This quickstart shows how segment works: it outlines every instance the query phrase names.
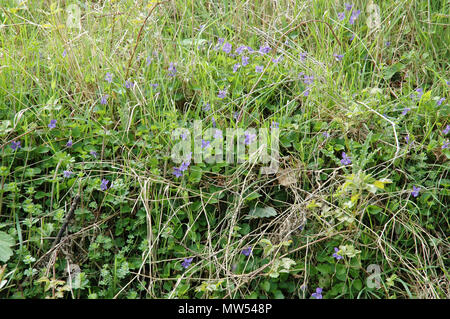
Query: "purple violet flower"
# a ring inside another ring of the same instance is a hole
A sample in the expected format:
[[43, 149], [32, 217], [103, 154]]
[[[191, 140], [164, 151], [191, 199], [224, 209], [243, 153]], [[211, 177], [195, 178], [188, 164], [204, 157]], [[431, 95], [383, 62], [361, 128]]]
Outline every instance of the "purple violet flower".
[[21, 148], [21, 142], [19, 141], [15, 142], [17, 141], [12, 141], [10, 145], [12, 149], [13, 150], [15, 151], [16, 150], [20, 148]]
[[190, 266], [193, 260], [193, 258], [184, 258], [184, 260], [181, 264], [183, 268], [184, 267], [186, 269]]
[[66, 143], [66, 147], [72, 147], [73, 144], [72, 139], [68, 139], [70, 140]]
[[65, 49], [62, 54], [63, 57], [66, 57], [67, 53], [67, 52]]
[[250, 246], [246, 248], [241, 251], [242, 254], [247, 257], [252, 254], [252, 247]]
[[245, 138], [244, 143], [247, 145], [249, 145], [254, 142], [256, 138], [256, 134], [253, 134], [247, 131], [246, 133], [245, 131]]
[[411, 109], [410, 108], [406, 108], [402, 111], [402, 115], [406, 115]]
[[410, 138], [409, 133], [405, 138], [407, 144], [409, 144], [410, 140]]
[[441, 148], [442, 149], [444, 149], [449, 148], [450, 144], [450, 142], [447, 141], [446, 143], [445, 141]]
[[173, 173], [172, 173], [176, 178], [177, 176], [177, 178], [182, 176], [182, 173], [180, 169], [176, 167], [173, 167]]
[[348, 165], [352, 163], [350, 158], [349, 158], [345, 152], [342, 152], [342, 156], [341, 163], [344, 165]]
[[262, 67], [264, 66], [258, 65], [255, 67], [255, 72], [258, 73], [262, 73], [264, 68]]
[[318, 287], [320, 288], [317, 288], [315, 293], [312, 294], [312, 297], [316, 299], [321, 299], [323, 298], [321, 292], [322, 294], [322, 288]]
[[270, 52], [271, 50], [270, 46], [266, 45], [262, 45], [264, 46], [260, 46], [260, 48], [258, 52], [263, 55]]
[[222, 99], [226, 97], [227, 93], [227, 90], [225, 89], [223, 90], [219, 90], [218, 97]]
[[413, 186], [413, 191], [411, 192], [412, 196], [416, 198], [419, 194], [421, 188], [419, 187]]
[[66, 178], [70, 178], [73, 173], [70, 171], [67, 170], [63, 172], [63, 176]]
[[322, 134], [325, 138], [329, 138], [330, 136], [331, 135], [327, 132], [323, 132], [323, 134]]
[[342, 60], [344, 56], [344, 55], [337, 54], [333, 54], [333, 55], [335, 58], [335, 60], [339, 62], [339, 61], [343, 61]]
[[48, 125], [48, 128], [52, 129], [56, 127], [57, 120], [56, 119], [52, 119]]
[[450, 125], [447, 125], [446, 127], [442, 132], [444, 136], [448, 134], [450, 131]]
[[202, 148], [205, 149], [209, 147], [211, 142], [210, 141], [204, 140], [202, 138]]
[[105, 94], [107, 95], [103, 95], [101, 98], [101, 101], [99, 102], [103, 105], [106, 105], [107, 104], [107, 100], [109, 96], [110, 95]]
[[353, 11], [350, 17], [349, 21], [350, 25], [353, 25], [356, 20], [360, 14], [360, 10], [356, 10], [358, 11]]
[[332, 256], [333, 257], [337, 259], [335, 260], [339, 260], [343, 258], [344, 257], [338, 254], [339, 250], [337, 247], [334, 247], [335, 254], [334, 252]]
[[279, 123], [274, 121], [272, 121], [270, 128], [273, 128], [271, 129], [275, 128], [279, 128]]
[[204, 103], [203, 111], [208, 112], [210, 109], [211, 111], [210, 103], [206, 103], [205, 105]]
[[249, 63], [249, 57], [245, 56], [242, 56], [241, 61], [242, 59], [242, 66], [247, 66]]
[[353, 5], [351, 4], [346, 3], [344, 4], [346, 11], [350, 11], [352, 9]]
[[436, 104], [438, 106], [440, 106], [443, 102], [445, 99], [443, 96], [442, 98], [437, 101]]
[[223, 137], [222, 135], [222, 131], [218, 129], [216, 129], [214, 135], [213, 134], [214, 139], [219, 139]]
[[170, 77], [174, 77], [176, 75], [177, 71], [176, 67], [174, 63], [170, 62], [168, 70], [169, 72], [168, 76], [169, 75]]
[[104, 178], [101, 182], [100, 188], [103, 192], [104, 191], [108, 189], [108, 185], [109, 181], [105, 179]]
[[223, 51], [228, 54], [230, 53], [232, 49], [232, 45], [231, 44], [227, 42], [227, 43], [224, 44], [222, 50]]
[[97, 158], [98, 154], [96, 151], [92, 150], [91, 152], [90, 150], [90, 155], [94, 157], [95, 158]]
[[128, 89], [130, 89], [134, 87], [134, 83], [130, 81], [126, 81], [125, 83], [125, 87]]
[[106, 81], [110, 83], [112, 82], [112, 79], [113, 75], [109, 72], [107, 72], [105, 78]]
[[303, 61], [307, 58], [307, 53], [305, 52], [301, 52], [299, 56], [302, 62]]
[[234, 63], [233, 69], [233, 73], [237, 72], [237, 70], [242, 66], [238, 63], [236, 63], [235, 65]]
[[345, 12], [342, 12], [338, 13], [338, 19], [341, 21], [345, 19]]

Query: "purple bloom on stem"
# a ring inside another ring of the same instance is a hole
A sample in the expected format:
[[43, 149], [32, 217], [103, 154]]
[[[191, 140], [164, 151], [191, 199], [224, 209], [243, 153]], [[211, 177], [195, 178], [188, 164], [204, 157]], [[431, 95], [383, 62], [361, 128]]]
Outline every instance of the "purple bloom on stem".
[[274, 128], [279, 128], [279, 123], [274, 121], [272, 121], [271, 126], [272, 130]]
[[105, 80], [110, 83], [112, 82], [112, 79], [113, 75], [109, 72], [108, 71], [105, 77]]
[[177, 176], [177, 178], [182, 176], [182, 173], [180, 169], [176, 167], [173, 167], [173, 173], [172, 173], [176, 178]]
[[233, 69], [233, 73], [237, 72], [237, 71], [240, 67], [241, 65], [239, 63], [235, 63], [237, 64], [234, 64]]
[[216, 125], [216, 122], [214, 117], [211, 118], [212, 124], [212, 125], [215, 129]]
[[227, 42], [228, 43], [225, 43], [222, 49], [222, 50], [228, 54], [230, 53], [232, 49], [232, 45], [231, 44]]
[[416, 97], [419, 101], [420, 100], [423, 94], [423, 90], [422, 88], [418, 88], [415, 90], [417, 94]]
[[246, 47], [246, 48], [249, 53], [251, 53], [255, 52], [253, 48], [249, 46]]
[[334, 56], [336, 61], [341, 61], [343, 59], [344, 55], [337, 54], [333, 54], [333, 56]]
[[445, 129], [444, 129], [442, 133], [443, 133], [444, 136], [448, 134], [450, 131], [450, 125], [447, 125]]
[[351, 4], [345, 3], [344, 5], [346, 10], [349, 11], [352, 9], [353, 5]]
[[249, 57], [243, 56], [242, 57], [242, 66], [245, 66], [249, 64]]
[[90, 150], [90, 154], [95, 158], [99, 155], [98, 154], [97, 152], [92, 150], [91, 152]]
[[281, 61], [283, 60], [283, 56], [281, 56], [277, 58], [273, 58], [272, 61], [275, 65], [276, 64]]
[[184, 260], [181, 264], [186, 270], [191, 264], [193, 260], [193, 258], [184, 258]]
[[214, 139], [218, 139], [222, 138], [222, 131], [218, 129], [216, 129], [214, 135], [213, 134]]
[[219, 44], [223, 44], [224, 40], [224, 38], [219, 38], [218, 41]]
[[66, 143], [66, 147], [72, 147], [73, 143], [71, 139], [68, 139], [70, 140]]
[[312, 298], [313, 297], [316, 299], [321, 299], [323, 298], [321, 292], [322, 294], [322, 288], [318, 287], [320, 288], [317, 288], [315, 293], [312, 294]]
[[223, 90], [219, 90], [218, 97], [222, 99], [226, 97], [227, 93], [227, 90], [225, 89]]
[[345, 12], [342, 12], [338, 13], [338, 19], [341, 21], [345, 19]]
[[65, 49], [62, 54], [63, 57], [66, 57], [67, 53], [67, 52]]
[[402, 115], [406, 115], [410, 110], [410, 108], [406, 108], [402, 111]]
[[330, 136], [331, 135], [327, 132], [323, 132], [323, 136], [326, 138], [329, 138]]
[[450, 144], [450, 142], [447, 141], [446, 143], [445, 141], [441, 148], [442, 149], [444, 149], [449, 148]]
[[172, 77], [174, 77], [176, 75], [177, 71], [175, 64], [171, 62], [169, 65], [168, 72], [169, 70], [169, 74], [168, 75]]
[[437, 101], [436, 104], [438, 106], [440, 106], [443, 102], [445, 99], [443, 96], [442, 98]]
[[413, 186], [413, 191], [411, 193], [413, 197], [417, 197], [419, 194], [421, 188], [419, 187]]
[[407, 143], [408, 145], [410, 140], [409, 134], [405, 137], [405, 139]]
[[246, 48], [246, 46], [241, 46], [236, 49], [236, 53], [239, 55], [241, 55]]
[[48, 128], [52, 129], [56, 127], [57, 120], [56, 119], [52, 119], [48, 125]]
[[354, 40], [355, 36], [355, 34], [352, 34], [350, 38], [348, 39], [352, 42]]
[[308, 85], [312, 84], [314, 81], [314, 76], [309, 76], [305, 75], [303, 78], [303, 82]]
[[204, 104], [203, 110], [206, 112], [208, 112], [211, 108], [209, 103], [205, 103], [207, 104]]
[[386, 47], [388, 47], [392, 44], [391, 43], [390, 41], [386, 41], [385, 44]]
[[236, 121], [238, 119], [239, 113], [239, 111], [238, 113], [237, 111], [233, 113], [233, 117]]
[[20, 148], [21, 148], [21, 143], [20, 141], [14, 142], [16, 141], [12, 141], [10, 147], [11, 145], [12, 150], [14, 150], [14, 151]]
[[151, 56], [149, 56], [148, 58], [147, 56], [146, 63], [147, 61], [147, 66], [149, 66], [151, 64], [152, 60], [153, 60]]
[[63, 176], [66, 178], [70, 178], [73, 173], [70, 171], [67, 170], [63, 172]]
[[103, 192], [104, 191], [108, 189], [108, 185], [109, 181], [105, 179], [104, 178], [101, 182], [100, 188]]
[[125, 83], [125, 87], [128, 89], [132, 88], [134, 87], [134, 83], [130, 81], [126, 81]]
[[341, 163], [344, 165], [348, 165], [352, 163], [350, 159], [345, 152], [342, 152], [342, 156]]
[[202, 138], [202, 148], [204, 148], [204, 149], [209, 147], [211, 142], [209, 141], [203, 140]]
[[303, 92], [303, 96], [309, 96], [310, 92], [310, 88], [307, 87], [305, 91]]
[[101, 104], [105, 105], [107, 104], [107, 100], [109, 96], [110, 95], [105, 94], [107, 95], [102, 96], [101, 99]]
[[353, 25], [355, 21], [358, 17], [360, 14], [360, 10], [356, 10], [358, 11], [353, 11], [350, 17], [349, 22], [352, 26]]
[[246, 133], [245, 131], [245, 138], [244, 143], [247, 145], [251, 144], [256, 138], [256, 134], [251, 134], [251, 133], [247, 131]]
[[242, 252], [241, 252], [243, 255], [248, 257], [251, 253], [252, 255], [252, 247], [250, 246], [242, 250]]
[[335, 254], [334, 252], [332, 256], [333, 257], [337, 259], [335, 260], [339, 260], [343, 258], [344, 257], [338, 254], [339, 250], [337, 247], [334, 247]]
[[270, 52], [271, 50], [270, 46], [264, 45], [265, 46], [260, 46], [259, 53], [261, 54], [265, 54]]
[[258, 65], [258, 66], [255, 67], [255, 72], [258, 73], [262, 73], [263, 71], [263, 66]]
[[300, 56], [301, 61], [304, 61], [307, 57], [307, 53], [306, 52], [302, 52], [301, 51]]

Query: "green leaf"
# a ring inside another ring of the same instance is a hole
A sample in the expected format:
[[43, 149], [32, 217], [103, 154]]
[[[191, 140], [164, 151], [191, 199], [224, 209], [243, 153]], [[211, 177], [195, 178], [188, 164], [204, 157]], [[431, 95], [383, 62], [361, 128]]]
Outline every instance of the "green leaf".
[[277, 211], [272, 207], [266, 206], [268, 207], [261, 208], [263, 207], [256, 207], [250, 210], [249, 215], [244, 219], [261, 218], [273, 217], [277, 215]]
[[15, 243], [14, 239], [11, 236], [4, 232], [0, 232], [0, 261], [5, 262], [7, 262], [9, 259], [13, 254], [13, 252], [10, 247], [14, 245]]

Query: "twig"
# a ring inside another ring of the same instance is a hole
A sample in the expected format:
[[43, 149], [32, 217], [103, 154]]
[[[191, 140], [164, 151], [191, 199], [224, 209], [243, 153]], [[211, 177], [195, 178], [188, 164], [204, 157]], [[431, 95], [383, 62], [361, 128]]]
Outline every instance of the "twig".
[[135, 46], [128, 62], [125, 79], [128, 80], [129, 70], [130, 67], [134, 56], [141, 37], [142, 32], [144, 27], [146, 23], [153, 11], [158, 5], [169, 1], [160, 1], [162, 2], [155, 3], [155, 4], [152, 8], [148, 14], [146, 18], [141, 26], [140, 30], [137, 37]]
[[68, 224], [72, 218], [73, 217], [76, 206], [77, 206], [80, 199], [80, 195], [77, 194], [74, 199], [72, 205], [60, 230], [57, 236], [52, 245], [52, 249], [58, 244], [61, 239], [63, 234], [64, 234], [66, 227], [67, 229]]

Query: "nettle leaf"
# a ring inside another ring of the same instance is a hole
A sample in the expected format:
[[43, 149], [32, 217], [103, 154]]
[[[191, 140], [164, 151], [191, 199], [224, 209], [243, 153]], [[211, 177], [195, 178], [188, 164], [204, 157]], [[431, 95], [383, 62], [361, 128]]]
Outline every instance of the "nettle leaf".
[[5, 262], [7, 262], [12, 255], [13, 255], [13, 251], [10, 247], [14, 245], [15, 243], [14, 238], [4, 232], [0, 232], [0, 261]]
[[272, 207], [266, 206], [268, 207], [256, 207], [251, 209], [248, 216], [245, 217], [245, 219], [260, 218], [264, 218], [273, 217], [277, 215], [277, 211]]

